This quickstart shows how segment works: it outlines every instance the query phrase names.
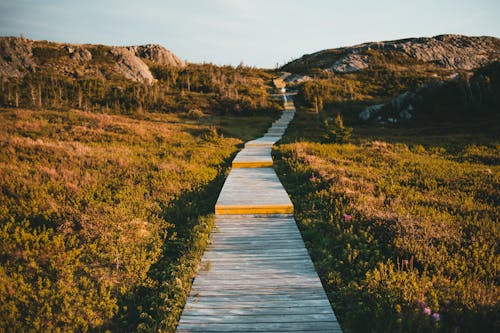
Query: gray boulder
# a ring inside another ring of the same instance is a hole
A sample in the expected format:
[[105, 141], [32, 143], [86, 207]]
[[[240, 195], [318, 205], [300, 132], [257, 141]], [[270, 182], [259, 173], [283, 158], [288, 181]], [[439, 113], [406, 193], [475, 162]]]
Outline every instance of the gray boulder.
[[0, 38], [0, 75], [4, 77], [24, 77], [27, 72], [31, 72], [36, 70], [36, 65], [33, 58], [33, 41], [23, 38], [9, 37]]
[[369, 64], [368, 61], [369, 59], [367, 55], [353, 54], [349, 54], [336, 61], [333, 65], [330, 70], [337, 73], [349, 73], [356, 72], [368, 68]]
[[366, 121], [367, 121], [374, 115], [380, 111], [380, 109], [386, 104], [376, 104], [378, 105], [373, 105], [366, 108], [361, 112], [360, 112], [358, 116], [361, 120]]
[[410, 104], [398, 114], [401, 119], [404, 120], [408, 121], [412, 119], [413, 117], [412, 113], [410, 112], [414, 110], [413, 106]]
[[156, 64], [161, 65], [165, 65], [179, 67], [185, 67], [187, 63], [178, 57], [173, 53], [162, 46], [157, 44], [145, 44], [147, 45], [131, 46], [125, 47], [130, 51], [138, 57], [145, 60], [150, 61]]
[[126, 78], [135, 81], [152, 83], [154, 80], [153, 76], [148, 67], [144, 62], [131, 51], [124, 47], [112, 47], [111, 52], [115, 58], [116, 62], [114, 66], [116, 71], [120, 73]]
[[81, 63], [87, 62], [92, 60], [92, 55], [90, 51], [78, 45], [72, 46], [74, 45], [68, 45], [67, 44], [66, 49], [70, 56], [70, 58]]

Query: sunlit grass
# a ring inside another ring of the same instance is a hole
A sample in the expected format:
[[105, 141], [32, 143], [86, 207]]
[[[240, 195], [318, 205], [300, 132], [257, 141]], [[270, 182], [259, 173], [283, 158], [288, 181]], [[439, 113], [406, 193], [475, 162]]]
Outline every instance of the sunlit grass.
[[[0, 329], [26, 331], [82, 331], [118, 327], [122, 330], [174, 330], [213, 222], [213, 207], [231, 157], [243, 141], [230, 135], [240, 133], [231, 127], [241, 121], [232, 115], [203, 123], [169, 114], [144, 113], [133, 116], [97, 114], [75, 111], [55, 111], [12, 109], [0, 109]], [[261, 115], [241, 136], [245, 138], [256, 136], [266, 128], [273, 118]]]
[[[329, 297], [344, 328], [349, 330], [381, 332], [396, 331], [493, 331], [498, 328], [495, 319], [498, 312], [500, 291], [497, 280], [499, 259], [497, 248], [500, 232], [497, 223], [500, 218], [498, 204], [500, 177], [500, 142], [495, 137], [493, 124], [483, 126], [481, 131], [475, 131], [472, 123], [467, 134], [466, 125], [443, 126], [441, 132], [433, 131], [431, 127], [371, 129], [367, 127], [355, 133], [354, 143], [342, 145], [321, 143], [323, 134], [315, 116], [302, 113], [292, 125], [287, 139], [289, 144], [281, 145], [275, 152], [286, 189], [291, 194], [300, 228]], [[465, 129], [454, 134], [446, 131], [461, 127]]]

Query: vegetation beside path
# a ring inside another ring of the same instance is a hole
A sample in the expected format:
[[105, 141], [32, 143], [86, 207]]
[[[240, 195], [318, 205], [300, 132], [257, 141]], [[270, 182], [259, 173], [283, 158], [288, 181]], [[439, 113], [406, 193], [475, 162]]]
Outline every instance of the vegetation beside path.
[[328, 133], [315, 114], [299, 110], [283, 144], [274, 151], [282, 181], [293, 200], [298, 224], [329, 298], [344, 329], [353, 332], [491, 332], [499, 330], [498, 243], [500, 237], [499, 222], [500, 148], [497, 132], [498, 119], [455, 124], [416, 125], [408, 128], [373, 126], [355, 126], [353, 144], [323, 143]]
[[[213, 208], [231, 157], [242, 143], [234, 134], [238, 131], [244, 140], [262, 134], [272, 122], [272, 116], [237, 117], [229, 116], [191, 120], [171, 114], [147, 113], [130, 116], [89, 113], [75, 110], [65, 111], [0, 109], [0, 330], [49, 332], [98, 330], [137, 331], [173, 331], [175, 327], [213, 222]], [[239, 131], [237, 124], [253, 124], [244, 131]]]

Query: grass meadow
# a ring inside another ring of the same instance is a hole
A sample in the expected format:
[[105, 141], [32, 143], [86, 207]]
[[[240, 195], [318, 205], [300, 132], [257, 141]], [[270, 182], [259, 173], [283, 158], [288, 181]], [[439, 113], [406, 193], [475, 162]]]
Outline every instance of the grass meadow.
[[[271, 116], [201, 118], [195, 120], [172, 114], [144, 113], [131, 116], [91, 113], [73, 110], [65, 111], [13, 109], [3, 108], [0, 112], [0, 280], [0, 331], [49, 332], [84, 331], [174, 331], [213, 222], [213, 208], [231, 159], [243, 142], [264, 132], [273, 120]], [[244, 130], [237, 130], [240, 123], [251, 124]]]

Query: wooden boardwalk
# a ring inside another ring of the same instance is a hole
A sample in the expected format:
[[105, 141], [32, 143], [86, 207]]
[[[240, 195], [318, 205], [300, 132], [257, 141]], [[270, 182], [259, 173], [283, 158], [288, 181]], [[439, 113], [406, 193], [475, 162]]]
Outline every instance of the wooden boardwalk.
[[271, 146], [280, 139], [294, 115], [293, 105], [288, 104], [282, 116], [264, 137], [247, 143], [245, 147], [235, 158], [232, 169], [223, 187], [215, 208], [216, 214], [216, 225], [211, 235], [211, 243], [206, 250], [176, 331], [180, 332], [342, 332], [327, 298], [302, 239], [293, 216], [293, 205], [272, 167]]

